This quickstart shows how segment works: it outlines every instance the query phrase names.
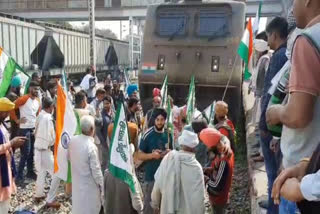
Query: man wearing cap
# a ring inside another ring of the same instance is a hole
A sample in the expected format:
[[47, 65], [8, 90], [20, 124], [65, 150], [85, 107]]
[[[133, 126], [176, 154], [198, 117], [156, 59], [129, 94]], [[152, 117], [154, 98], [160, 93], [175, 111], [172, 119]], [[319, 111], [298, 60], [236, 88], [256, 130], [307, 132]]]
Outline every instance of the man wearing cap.
[[157, 96], [153, 98], [153, 103], [152, 101], [153, 107], [153, 108], [148, 111], [145, 118], [144, 127], [144, 132], [148, 129], [154, 126], [155, 120], [153, 113], [155, 109], [160, 107], [161, 103], [161, 98], [158, 96]]
[[25, 137], [16, 137], [10, 141], [9, 139], [10, 135], [7, 129], [4, 124], [4, 120], [9, 116], [9, 111], [13, 110], [16, 105], [6, 98], [0, 98], [0, 170], [0, 214], [4, 214], [8, 213], [10, 206], [10, 202], [11, 194], [16, 193], [16, 188], [14, 180], [15, 174], [15, 165], [12, 150], [12, 148], [17, 148], [23, 145], [25, 141]]
[[[21, 147], [21, 157], [18, 169], [17, 181], [19, 181], [23, 183], [24, 179], [24, 169], [27, 162], [27, 167], [28, 171], [27, 173], [27, 177], [32, 179], [36, 179], [36, 175], [33, 168], [34, 144], [34, 133], [36, 122], [37, 117], [40, 112], [41, 108], [40, 101], [38, 97], [39, 89], [40, 87], [38, 83], [32, 80], [29, 85], [29, 94], [19, 97], [15, 102], [15, 107], [10, 113], [11, 119], [15, 121], [19, 126], [19, 135], [27, 137], [27, 140], [23, 147]], [[20, 115], [20, 119], [18, 119], [16, 113], [15, 109], [19, 109]]]
[[21, 95], [20, 92], [22, 83], [21, 78], [19, 75], [17, 75], [13, 77], [11, 81], [10, 90], [8, 93], [9, 94], [11, 92], [15, 93], [18, 97]]
[[198, 135], [190, 131], [184, 130], [178, 140], [181, 150], [179, 151], [171, 151], [164, 157], [155, 175], [155, 182], [151, 197], [152, 199], [151, 205], [154, 209], [156, 211], [161, 214], [177, 213], [190, 214], [205, 214], [205, 193], [204, 178], [202, 168], [200, 164], [195, 157], [195, 147], [199, 144]]
[[128, 86], [127, 89], [127, 94], [129, 98], [129, 99], [134, 97], [137, 98], [138, 98], [138, 86], [136, 84], [132, 84]]
[[137, 154], [137, 158], [142, 161], [145, 161], [144, 165], [145, 173], [145, 181], [143, 189], [144, 189], [144, 204], [145, 208], [144, 210], [144, 214], [152, 214], [153, 210], [150, 205], [151, 197], [151, 193], [153, 188], [154, 182], [154, 176], [160, 164], [163, 157], [167, 154], [169, 150], [172, 146], [172, 136], [165, 129], [165, 124], [167, 116], [167, 112], [162, 108], [158, 108], [154, 110], [155, 119], [155, 126], [152, 127], [145, 132], [140, 142], [139, 149], [141, 150]]
[[213, 128], [207, 128], [202, 130], [200, 134], [200, 139], [208, 148], [210, 154], [215, 156], [214, 157], [210, 167], [204, 170], [206, 183], [208, 185], [207, 190], [209, 194], [210, 200], [215, 214], [224, 214], [225, 212], [227, 203], [229, 199], [229, 195], [231, 187], [233, 173], [234, 167], [234, 155], [232, 152], [231, 156], [225, 156], [224, 153], [226, 144], [229, 140], [217, 130]]
[[231, 147], [234, 152], [235, 146], [234, 138], [235, 136], [235, 129], [233, 124], [231, 120], [229, 120], [227, 116], [228, 114], [228, 105], [226, 102], [222, 101], [218, 101], [215, 106], [215, 127], [216, 129], [230, 140]]

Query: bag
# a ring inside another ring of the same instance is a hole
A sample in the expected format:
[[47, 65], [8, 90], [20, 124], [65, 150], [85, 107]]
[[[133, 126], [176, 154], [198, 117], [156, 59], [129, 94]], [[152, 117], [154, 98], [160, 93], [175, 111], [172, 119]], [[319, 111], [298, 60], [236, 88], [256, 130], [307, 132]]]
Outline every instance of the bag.
[[89, 80], [89, 86], [90, 88], [94, 88], [95, 87], [97, 83], [96, 82], [96, 78], [95, 77], [91, 77]]

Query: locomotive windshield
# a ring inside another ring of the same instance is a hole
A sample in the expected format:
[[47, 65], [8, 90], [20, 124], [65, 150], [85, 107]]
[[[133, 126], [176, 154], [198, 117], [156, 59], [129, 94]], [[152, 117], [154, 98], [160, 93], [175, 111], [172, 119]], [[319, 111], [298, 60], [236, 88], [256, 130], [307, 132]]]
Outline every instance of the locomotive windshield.
[[207, 37], [209, 41], [214, 39], [218, 37], [226, 36], [229, 32], [228, 21], [228, 17], [227, 13], [219, 11], [201, 11], [198, 15], [196, 23], [197, 23], [196, 28], [196, 32], [197, 36], [202, 37]]
[[179, 12], [165, 12], [167, 13], [162, 13], [158, 14], [157, 25], [157, 34], [160, 36], [165, 37], [169, 37], [170, 40], [177, 36], [184, 36], [186, 35], [186, 31], [187, 15], [183, 13]]

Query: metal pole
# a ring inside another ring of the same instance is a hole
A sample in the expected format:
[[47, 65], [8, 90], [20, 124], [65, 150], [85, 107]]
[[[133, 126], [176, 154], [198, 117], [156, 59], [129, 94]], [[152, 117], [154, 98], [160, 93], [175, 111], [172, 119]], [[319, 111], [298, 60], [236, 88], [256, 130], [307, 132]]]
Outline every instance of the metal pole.
[[96, 68], [96, 58], [95, 35], [95, 0], [88, 0], [89, 19], [89, 25], [90, 43], [90, 65]]
[[130, 15], [129, 20], [129, 34], [130, 36], [129, 45], [130, 43], [129, 47], [129, 51], [130, 63], [130, 67], [132, 70], [133, 66], [133, 19]]
[[120, 19], [120, 40], [122, 40], [122, 21]]

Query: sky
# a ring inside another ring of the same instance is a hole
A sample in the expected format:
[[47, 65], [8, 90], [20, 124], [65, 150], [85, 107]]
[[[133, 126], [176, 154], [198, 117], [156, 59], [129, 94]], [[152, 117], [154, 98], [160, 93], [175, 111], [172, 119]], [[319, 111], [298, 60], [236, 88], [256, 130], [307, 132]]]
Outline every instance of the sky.
[[[117, 38], [120, 39], [120, 21], [97, 21], [95, 22], [96, 28], [103, 29], [109, 29], [116, 34]], [[122, 38], [125, 38], [129, 33], [129, 21], [122, 21]], [[259, 28], [259, 32], [264, 31], [266, 26], [267, 20], [267, 18], [262, 18], [260, 19]], [[88, 23], [89, 22], [85, 22], [78, 21], [74, 22], [68, 22], [75, 27], [80, 27]], [[254, 20], [254, 18], [252, 21], [253, 24]]]

